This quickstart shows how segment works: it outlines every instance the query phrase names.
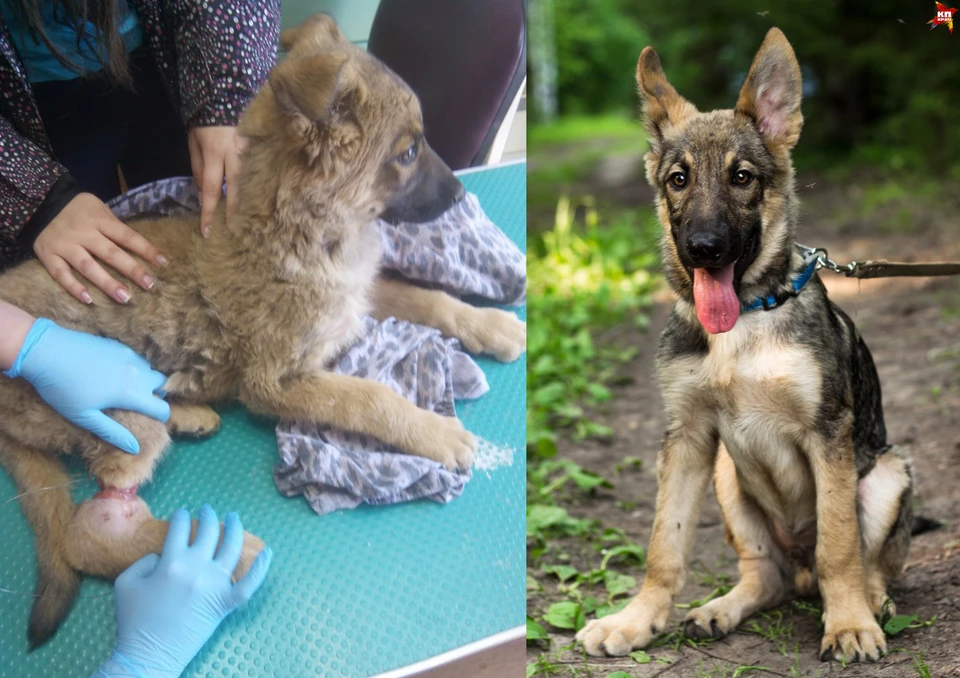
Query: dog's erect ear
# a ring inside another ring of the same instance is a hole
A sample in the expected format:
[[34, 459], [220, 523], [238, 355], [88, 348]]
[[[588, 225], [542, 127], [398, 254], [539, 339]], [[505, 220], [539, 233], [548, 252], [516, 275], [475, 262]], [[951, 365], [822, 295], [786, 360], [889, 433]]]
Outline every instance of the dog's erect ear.
[[320, 51], [332, 49], [345, 44], [347, 40], [332, 17], [322, 13], [311, 16], [298, 26], [283, 31], [280, 36], [280, 49], [293, 55], [304, 54], [314, 51]]
[[343, 50], [318, 53], [303, 57], [285, 59], [271, 72], [268, 81], [280, 107], [290, 115], [300, 114], [314, 123], [325, 119], [330, 108], [337, 96], [344, 67], [348, 60], [348, 55]]
[[750, 68], [736, 104], [735, 111], [751, 118], [767, 147], [773, 152], [791, 149], [798, 142], [803, 120], [801, 112], [802, 84], [800, 68], [792, 48], [783, 33], [777, 28], [770, 28]]
[[677, 93], [667, 80], [662, 68], [659, 58], [653, 48], [648, 46], [642, 51], [637, 64], [636, 79], [642, 102], [644, 125], [650, 142], [655, 148], [668, 125], [676, 125], [698, 112], [693, 105]]

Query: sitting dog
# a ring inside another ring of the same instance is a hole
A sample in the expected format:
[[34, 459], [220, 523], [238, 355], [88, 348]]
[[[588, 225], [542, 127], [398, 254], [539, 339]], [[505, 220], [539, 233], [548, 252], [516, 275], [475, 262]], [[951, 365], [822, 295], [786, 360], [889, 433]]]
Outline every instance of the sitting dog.
[[[170, 264], [158, 271], [153, 292], [136, 292], [124, 307], [91, 288], [94, 300], [89, 306], [77, 302], [34, 260], [0, 275], [0, 298], [68, 328], [108, 336], [124, 342], [166, 375], [171, 414], [167, 425], [131, 411], [108, 412], [135, 435], [142, 451], [133, 457], [66, 421], [45, 404], [25, 381], [0, 378], [0, 461], [17, 482], [24, 512], [35, 533], [39, 580], [27, 634], [31, 649], [47, 641], [70, 610], [83, 572], [113, 578], [146, 553], [161, 551], [167, 529], [135, 494], [138, 486], [147, 481], [170, 440], [168, 432], [205, 435], [218, 429], [220, 420], [208, 403], [238, 400], [252, 410], [272, 417], [313, 422], [370, 435], [407, 453], [427, 457], [453, 469], [470, 467], [477, 444], [457, 419], [422, 410], [382, 384], [332, 373], [327, 369], [362, 333], [364, 316], [394, 317], [431, 326], [462, 341], [468, 350], [512, 362], [525, 350], [525, 325], [512, 314], [496, 309], [474, 308], [447, 295], [378, 276], [379, 254], [374, 219], [422, 222], [438, 217], [463, 196], [463, 186], [425, 141], [419, 100], [404, 82], [379, 61], [346, 40], [330, 17], [317, 16], [280, 36], [287, 54], [243, 116], [238, 132], [245, 139], [236, 213], [226, 223], [222, 210], [208, 241], [201, 237], [197, 217], [142, 219], [130, 224], [166, 253]], [[70, 499], [67, 476], [57, 454], [78, 453], [103, 491], [77, 508]], [[242, 576], [263, 544], [248, 534], [235, 577]]]
[[696, 638], [723, 637], [754, 612], [781, 602], [790, 589], [802, 596], [820, 590], [824, 605], [821, 657], [845, 661], [877, 660], [887, 647], [877, 617], [895, 610], [886, 593], [887, 582], [902, 570], [910, 541], [912, 489], [911, 464], [905, 452], [887, 443], [878, 377], [870, 353], [850, 318], [829, 300], [812, 262], [794, 246], [798, 206], [790, 153], [801, 133], [801, 73], [793, 51], [781, 31], [771, 28], [753, 62], [734, 109], [701, 113], [667, 82], [657, 55], [649, 46], [640, 55], [637, 76], [650, 148], [644, 163], [664, 232], [662, 248], [665, 276], [679, 298], [658, 346], [657, 368], [668, 420], [658, 460], [659, 486], [645, 581], [639, 594], [621, 612], [589, 623], [576, 635], [590, 655], [622, 655], [646, 646], [666, 628], [674, 597], [682, 588], [695, 534], [699, 506], [712, 473], [728, 536], [739, 557], [740, 582], [727, 594], [691, 611], [686, 617], [685, 633]]

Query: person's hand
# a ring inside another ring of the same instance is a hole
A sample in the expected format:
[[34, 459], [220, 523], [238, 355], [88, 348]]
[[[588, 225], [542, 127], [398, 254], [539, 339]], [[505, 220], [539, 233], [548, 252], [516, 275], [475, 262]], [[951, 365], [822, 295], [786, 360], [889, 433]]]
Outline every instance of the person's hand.
[[190, 517], [186, 510], [180, 509], [172, 516], [162, 555], [150, 554], [135, 563], [117, 578], [115, 586], [118, 639], [115, 651], [109, 663], [143, 678], [172, 678], [179, 675], [210, 637], [224, 618], [251, 598], [265, 579], [272, 559], [272, 551], [267, 547], [257, 556], [245, 577], [235, 585], [231, 583], [231, 576], [239, 560], [243, 543], [243, 530], [236, 513], [228, 513], [225, 518], [222, 544], [217, 552], [220, 530], [216, 515], [210, 506], [205, 505], [199, 510], [197, 531], [193, 546], [189, 545]]
[[110, 297], [121, 303], [126, 303], [130, 297], [128, 290], [101, 267], [98, 260], [106, 263], [130, 280], [147, 290], [153, 287], [154, 279], [149, 270], [131, 256], [130, 251], [149, 262], [162, 266], [168, 261], [148, 240], [115, 217], [108, 207], [93, 194], [81, 193], [72, 199], [43, 230], [34, 242], [34, 251], [51, 276], [76, 298], [86, 304], [92, 303], [92, 299], [86, 287], [75, 275], [75, 270]]
[[165, 422], [170, 416], [169, 404], [153, 394], [167, 381], [164, 375], [151, 369], [150, 364], [128, 347], [114, 340], [62, 328], [50, 320], [41, 318], [33, 323], [10, 370], [3, 373], [12, 378], [22, 377], [32, 385], [44, 401], [72, 423], [90, 431], [115, 446], [132, 454], [139, 453], [139, 443], [128, 430], [101, 411], [108, 408], [131, 410]]
[[191, 127], [188, 133], [188, 145], [191, 161], [192, 171], [201, 199], [201, 232], [207, 237], [222, 193], [224, 181], [226, 181], [226, 215], [228, 219], [234, 211], [237, 201], [237, 180], [240, 153], [243, 147], [243, 139], [237, 134], [235, 126], [214, 126], [212, 127]]

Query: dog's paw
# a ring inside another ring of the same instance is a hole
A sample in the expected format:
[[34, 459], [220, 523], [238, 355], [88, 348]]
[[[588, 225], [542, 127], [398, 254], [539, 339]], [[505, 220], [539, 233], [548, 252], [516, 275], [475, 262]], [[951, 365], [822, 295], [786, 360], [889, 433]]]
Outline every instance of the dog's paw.
[[870, 662], [877, 661], [887, 651], [885, 637], [881, 628], [869, 613], [863, 618], [855, 620], [845, 615], [843, 620], [833, 621], [828, 612], [825, 616], [825, 631], [821, 646], [820, 657], [822, 661], [833, 660], [849, 663]]
[[493, 308], [471, 308], [468, 321], [461, 323], [457, 335], [469, 352], [480, 354], [490, 354], [502, 362], [514, 362], [526, 349], [526, 324], [513, 313]]
[[632, 650], [644, 648], [666, 628], [669, 614], [669, 606], [655, 606], [662, 609], [646, 609], [636, 601], [620, 612], [600, 619], [592, 620], [577, 633], [576, 640], [582, 644], [587, 653], [593, 656], [627, 656]]
[[213, 409], [206, 405], [200, 405], [176, 403], [170, 403], [170, 417], [167, 422], [168, 431], [174, 435], [196, 437], [205, 437], [211, 435], [219, 430], [221, 421], [219, 416]]
[[711, 639], [719, 639], [734, 631], [741, 620], [738, 609], [731, 609], [729, 605], [722, 604], [723, 598], [719, 598], [703, 606], [690, 611], [684, 621], [684, 633], [687, 637], [699, 640]]
[[465, 470], [471, 468], [477, 447], [477, 443], [472, 433], [466, 430], [457, 418], [441, 416], [431, 412], [423, 412], [427, 416], [426, 425], [423, 429], [424, 434], [418, 442], [416, 448], [421, 455], [439, 462], [449, 470]]

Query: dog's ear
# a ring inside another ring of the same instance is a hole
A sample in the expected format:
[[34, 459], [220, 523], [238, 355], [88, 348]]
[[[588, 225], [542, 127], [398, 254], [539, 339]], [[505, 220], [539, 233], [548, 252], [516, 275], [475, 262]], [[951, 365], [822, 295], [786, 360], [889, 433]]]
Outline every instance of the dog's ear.
[[286, 117], [289, 128], [298, 140], [298, 144], [310, 164], [323, 168], [323, 172], [334, 172], [338, 163], [355, 154], [363, 135], [355, 121], [344, 115], [343, 110], [351, 110], [365, 101], [365, 91], [361, 82], [357, 81], [348, 67], [349, 58], [346, 52], [337, 50], [286, 59], [275, 68], [268, 79], [280, 115]]
[[343, 50], [318, 53], [302, 57], [285, 59], [269, 75], [268, 82], [281, 109], [290, 115], [300, 115], [314, 123], [324, 120], [337, 96], [348, 55]]
[[280, 49], [293, 55], [300, 55], [315, 51], [329, 50], [345, 44], [347, 40], [332, 17], [325, 14], [319, 13], [308, 18], [298, 26], [283, 31], [280, 36]]
[[675, 126], [696, 113], [697, 109], [688, 101], [679, 95], [666, 78], [658, 56], [652, 47], [648, 46], [642, 51], [637, 64], [636, 79], [642, 103], [643, 116], [645, 129], [652, 147], [656, 148], [666, 128], [671, 125]]
[[735, 111], [752, 119], [764, 142], [771, 151], [789, 150], [798, 142], [803, 121], [801, 112], [802, 84], [800, 68], [792, 48], [783, 33], [777, 28], [771, 28], [754, 59], [738, 98]]

